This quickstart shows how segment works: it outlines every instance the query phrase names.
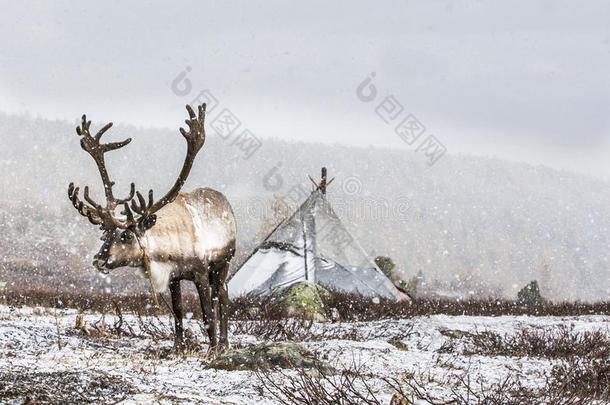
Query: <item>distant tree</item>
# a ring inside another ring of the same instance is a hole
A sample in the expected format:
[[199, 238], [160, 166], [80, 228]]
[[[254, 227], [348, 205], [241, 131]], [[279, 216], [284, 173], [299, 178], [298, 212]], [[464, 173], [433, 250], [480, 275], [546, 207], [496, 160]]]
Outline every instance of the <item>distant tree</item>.
[[531, 306], [532, 305], [539, 305], [544, 303], [545, 301], [540, 292], [538, 281], [534, 280], [524, 287], [518, 292], [517, 299], [520, 304]]
[[377, 256], [374, 260], [376, 264], [385, 275], [391, 280], [395, 280], [396, 276], [394, 271], [396, 266], [392, 259], [386, 256]]

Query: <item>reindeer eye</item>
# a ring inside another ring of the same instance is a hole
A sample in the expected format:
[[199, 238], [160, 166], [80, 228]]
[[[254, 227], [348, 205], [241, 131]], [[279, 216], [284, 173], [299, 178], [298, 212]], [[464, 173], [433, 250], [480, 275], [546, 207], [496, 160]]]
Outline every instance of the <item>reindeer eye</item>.
[[132, 240], [133, 236], [133, 234], [129, 231], [123, 231], [120, 236], [120, 240], [123, 242], [128, 242]]

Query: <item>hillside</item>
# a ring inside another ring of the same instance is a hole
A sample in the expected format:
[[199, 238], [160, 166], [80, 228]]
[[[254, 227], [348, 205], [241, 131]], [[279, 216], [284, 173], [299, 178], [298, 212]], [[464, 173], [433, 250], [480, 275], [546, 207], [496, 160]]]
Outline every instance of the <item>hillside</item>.
[[[610, 183], [573, 173], [486, 158], [447, 155], [430, 169], [416, 153], [375, 148], [359, 148], [264, 139], [261, 147], [247, 160], [237, 145], [210, 134], [205, 147], [197, 161], [185, 189], [208, 185], [226, 193], [238, 216], [238, 252], [243, 257], [260, 237], [261, 222], [268, 221], [270, 202], [275, 194], [292, 197], [295, 185], [309, 191], [308, 173], [317, 178], [320, 166], [326, 165], [335, 181], [329, 188], [329, 200], [348, 228], [371, 255], [390, 255], [407, 278], [421, 270], [428, 283], [467, 292], [499, 293], [510, 296], [532, 279], [538, 279], [544, 294], [555, 299], [606, 299], [610, 288], [608, 258], [610, 219]], [[118, 289], [143, 287], [127, 271], [108, 280], [100, 278], [88, 264], [98, 247], [98, 232], [75, 213], [66, 196], [67, 183], [90, 184], [98, 197], [101, 187], [94, 165], [80, 149], [74, 123], [0, 114], [0, 162], [2, 194], [0, 198], [0, 280], [30, 285], [22, 280], [38, 280], [41, 285], [60, 285], [49, 280], [66, 277], [77, 286]], [[173, 183], [183, 156], [183, 140], [177, 131], [117, 126], [110, 138], [134, 137], [132, 144], [111, 156], [107, 164], [120, 189], [125, 191], [132, 180], [140, 190], [155, 189], [159, 195]], [[93, 115], [95, 129], [101, 125]]]

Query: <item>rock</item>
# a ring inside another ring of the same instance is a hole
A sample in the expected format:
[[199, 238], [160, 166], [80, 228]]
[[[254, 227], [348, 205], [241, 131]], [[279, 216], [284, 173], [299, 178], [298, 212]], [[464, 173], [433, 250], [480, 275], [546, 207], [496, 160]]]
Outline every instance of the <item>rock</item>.
[[401, 339], [397, 337], [393, 337], [389, 339], [388, 342], [399, 350], [404, 351], [408, 351], [409, 349], [407, 345]]
[[461, 339], [468, 335], [468, 333], [460, 330], [453, 329], [439, 328], [439, 332], [444, 336], [454, 339]]
[[311, 353], [299, 345], [294, 343], [262, 343], [239, 349], [234, 349], [222, 354], [210, 363], [211, 368], [230, 370], [253, 370], [277, 367], [282, 368], [312, 368], [322, 365]]

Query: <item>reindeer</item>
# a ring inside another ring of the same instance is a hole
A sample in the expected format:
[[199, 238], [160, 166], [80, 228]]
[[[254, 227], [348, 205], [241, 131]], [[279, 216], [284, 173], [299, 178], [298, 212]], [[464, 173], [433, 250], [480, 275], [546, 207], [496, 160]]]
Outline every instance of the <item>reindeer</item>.
[[[226, 281], [229, 269], [229, 263], [235, 253], [236, 223], [232, 208], [223, 194], [210, 188], [198, 188], [189, 193], [180, 192], [189, 174], [195, 158], [205, 141], [204, 125], [206, 108], [205, 104], [198, 107], [198, 116], [188, 104], [189, 119], [185, 120], [190, 130], [179, 129], [187, 143], [186, 157], [177, 180], [168, 193], [156, 202], [153, 197], [153, 190], [149, 191], [147, 200], [135, 188], [135, 184], [131, 183], [129, 195], [125, 198], [116, 198], [113, 191], [114, 182], [110, 178], [104, 160], [105, 153], [121, 148], [130, 143], [131, 138], [121, 142], [100, 144], [101, 137], [114, 125], [110, 122], [92, 136], [90, 132], [91, 121], [83, 114], [81, 124], [76, 129], [82, 149], [93, 158], [98, 168], [104, 187], [106, 202], [105, 207], [97, 203], [90, 197], [88, 185], [84, 189], [84, 202], [79, 199], [79, 188], [70, 183], [68, 190], [69, 199], [78, 212], [103, 231], [102, 237], [103, 245], [94, 257], [93, 265], [104, 274], [117, 267], [133, 267], [141, 269], [150, 280], [155, 300], [157, 291], [162, 292], [169, 286], [175, 323], [175, 345], [178, 350], [184, 347], [183, 313], [181, 303], [181, 280], [193, 281], [197, 289], [210, 343], [210, 348], [216, 348], [218, 343], [216, 317], [220, 318], [220, 347], [228, 348], [228, 293]], [[215, 310], [214, 302], [218, 302], [219, 310]], [[119, 217], [115, 211], [122, 208]]]

